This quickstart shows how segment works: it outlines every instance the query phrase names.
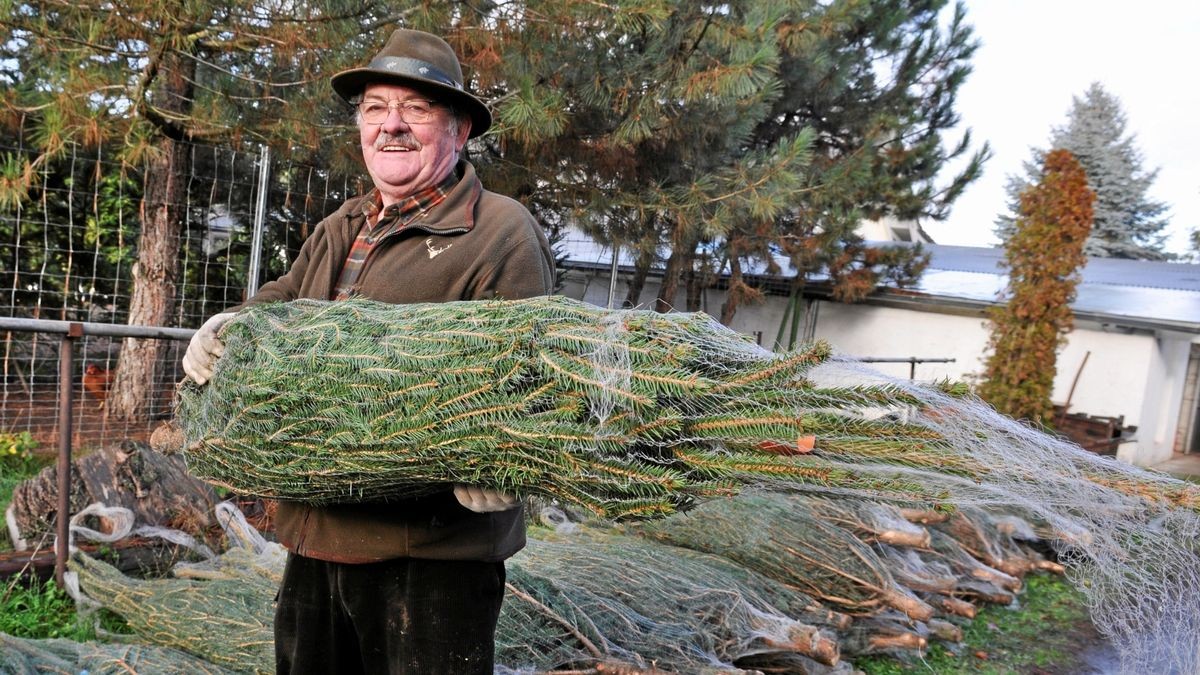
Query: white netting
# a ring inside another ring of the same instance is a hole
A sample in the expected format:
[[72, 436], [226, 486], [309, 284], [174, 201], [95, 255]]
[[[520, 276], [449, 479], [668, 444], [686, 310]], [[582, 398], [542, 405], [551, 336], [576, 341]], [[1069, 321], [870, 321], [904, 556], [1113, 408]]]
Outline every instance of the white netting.
[[[1193, 541], [1200, 532], [1200, 491], [1194, 486], [1103, 458], [1003, 417], [977, 401], [932, 387], [886, 378], [854, 362], [829, 362], [828, 347], [817, 344], [789, 354], [771, 354], [702, 315], [662, 315], [634, 310], [611, 312], [556, 297], [528, 301], [389, 306], [363, 301], [340, 303], [301, 302], [255, 308], [227, 324], [225, 353], [210, 385], [181, 388], [180, 414], [192, 469], [251, 494], [321, 502], [413, 495], [437, 482], [471, 483], [562, 501], [611, 517], [658, 517], [699, 502], [751, 488], [940, 510], [953, 516], [935, 527], [957, 529], [958, 546], [985, 563], [973, 565], [931, 540], [943, 563], [983, 574], [987, 566], [1007, 575], [959, 582], [956, 592], [998, 602], [1012, 599], [1015, 578], [1043, 563], [1015, 542], [1015, 521], [993, 522], [993, 515], [1017, 516], [1055, 546], [1070, 575], [1086, 593], [1098, 627], [1116, 643], [1128, 671], [1194, 672], [1198, 666], [1195, 622], [1200, 613], [1200, 578]], [[837, 516], [843, 530], [878, 541], [924, 534], [895, 524], [895, 509], [856, 507]], [[881, 564], [870, 561], [870, 585], [897, 607], [906, 601]], [[855, 602], [877, 602], [869, 592]]]
[[[912, 470], [913, 478], [946, 489], [949, 502], [970, 513], [968, 506], [1018, 516], [1053, 533], [1055, 546], [1069, 576], [1087, 597], [1097, 627], [1120, 651], [1122, 670], [1132, 673], [1196, 673], [1200, 667], [1200, 634], [1195, 630], [1200, 613], [1200, 560], [1196, 547], [1200, 524], [1191, 487], [1172, 478], [1095, 455], [999, 414], [979, 401], [952, 397], [933, 389], [908, 382], [887, 380], [922, 404], [912, 409], [908, 422], [930, 428], [976, 465], [971, 476], [956, 477], [940, 472]], [[858, 364], [843, 362], [822, 365], [809, 375], [822, 384], [881, 381], [879, 375]]]

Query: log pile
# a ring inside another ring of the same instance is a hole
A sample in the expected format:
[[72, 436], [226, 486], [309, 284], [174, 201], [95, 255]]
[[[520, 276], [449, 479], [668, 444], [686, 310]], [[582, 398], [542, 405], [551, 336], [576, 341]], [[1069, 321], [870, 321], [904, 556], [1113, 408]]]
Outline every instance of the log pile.
[[[139, 442], [126, 440], [94, 451], [74, 459], [71, 465], [71, 493], [69, 499], [71, 513], [77, 513], [94, 502], [133, 511], [136, 525], [156, 525], [196, 533], [212, 525], [211, 514], [216, 501], [213, 489], [190, 473], [182, 458], [164, 455]], [[58, 475], [56, 466], [52, 465], [15, 487], [6, 515], [10, 539], [15, 550], [21, 551], [46, 547], [56, 531], [58, 502]], [[112, 532], [113, 524], [99, 520], [92, 528], [105, 533]]]

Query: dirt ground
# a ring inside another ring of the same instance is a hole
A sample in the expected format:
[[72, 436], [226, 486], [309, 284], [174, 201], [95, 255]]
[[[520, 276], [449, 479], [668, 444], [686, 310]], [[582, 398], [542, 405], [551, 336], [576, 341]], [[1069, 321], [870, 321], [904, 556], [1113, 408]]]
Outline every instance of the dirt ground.
[[[28, 394], [21, 392], [0, 398], [0, 430], [16, 433], [27, 429], [38, 443], [37, 453], [53, 455], [57, 453], [59, 441], [58, 429], [60, 409], [56, 391], [35, 391]], [[165, 414], [152, 419], [133, 422], [114, 422], [106, 418], [104, 403], [81, 391], [77, 391], [72, 401], [71, 411], [72, 447], [76, 452], [125, 440], [148, 441], [149, 434]], [[160, 409], [169, 410], [168, 404], [162, 403]]]

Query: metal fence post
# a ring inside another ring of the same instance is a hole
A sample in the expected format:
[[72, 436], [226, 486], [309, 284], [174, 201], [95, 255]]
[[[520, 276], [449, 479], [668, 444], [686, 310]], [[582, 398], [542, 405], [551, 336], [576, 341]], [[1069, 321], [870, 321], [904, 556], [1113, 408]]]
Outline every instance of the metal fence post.
[[620, 250], [620, 246], [613, 240], [612, 247], [612, 266], [608, 272], [608, 309], [612, 310], [612, 306], [617, 300], [617, 264], [619, 260]]
[[254, 217], [247, 284], [247, 298], [251, 297], [257, 293], [259, 282], [259, 269], [261, 262], [261, 251], [268, 199], [270, 176], [270, 150], [268, 146], [263, 146], [260, 158], [260, 169], [256, 202]]
[[57, 480], [58, 496], [55, 556], [55, 579], [60, 587], [64, 587], [64, 576], [69, 549], [69, 535], [71, 480], [72, 415], [73, 393], [73, 361], [75, 340], [83, 335], [83, 324], [72, 322], [59, 342], [59, 415], [58, 422], [59, 450], [57, 460]]

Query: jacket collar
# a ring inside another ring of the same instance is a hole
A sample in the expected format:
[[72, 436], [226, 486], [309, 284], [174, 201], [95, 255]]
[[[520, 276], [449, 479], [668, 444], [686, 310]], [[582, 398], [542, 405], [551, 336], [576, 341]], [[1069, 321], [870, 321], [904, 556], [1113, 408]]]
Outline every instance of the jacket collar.
[[[482, 193], [482, 185], [477, 176], [473, 164], [460, 159], [453, 170], [460, 178], [442, 202], [430, 209], [426, 215], [408, 228], [439, 234], [453, 234], [469, 232], [474, 226], [475, 207]], [[351, 199], [342, 207], [347, 225], [346, 234], [351, 240], [358, 232], [363, 220], [379, 210], [379, 194], [377, 189], [373, 189], [365, 195]]]

